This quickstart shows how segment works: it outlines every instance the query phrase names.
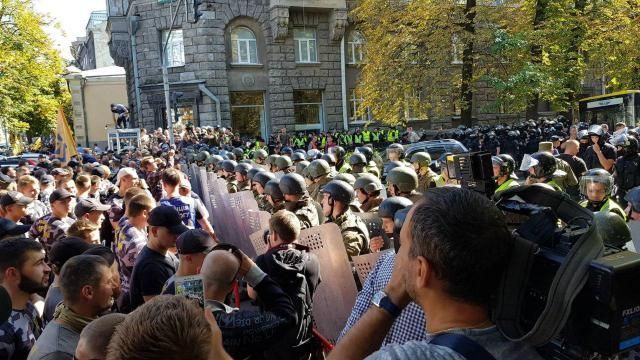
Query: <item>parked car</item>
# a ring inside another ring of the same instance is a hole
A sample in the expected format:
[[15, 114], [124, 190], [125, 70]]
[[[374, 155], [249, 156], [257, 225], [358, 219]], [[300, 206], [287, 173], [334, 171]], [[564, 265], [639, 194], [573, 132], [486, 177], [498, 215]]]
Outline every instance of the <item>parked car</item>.
[[456, 140], [450, 139], [443, 139], [441, 140], [433, 140], [418, 142], [405, 146], [405, 158], [409, 161], [412, 155], [418, 152], [424, 151], [429, 153], [432, 159], [431, 168], [435, 170], [440, 170], [437, 161], [443, 154], [448, 153], [456, 154], [465, 153], [469, 151], [463, 144]]

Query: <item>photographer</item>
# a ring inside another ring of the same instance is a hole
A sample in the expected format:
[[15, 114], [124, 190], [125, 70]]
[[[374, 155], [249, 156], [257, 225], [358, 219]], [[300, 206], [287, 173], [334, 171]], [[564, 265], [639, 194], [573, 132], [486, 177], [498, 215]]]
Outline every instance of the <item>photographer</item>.
[[[485, 358], [508, 359], [536, 359], [540, 358], [533, 349], [522, 343], [511, 342], [504, 338], [491, 321], [489, 311], [490, 298], [498, 289], [500, 279], [507, 267], [513, 242], [501, 212], [487, 199], [467, 189], [447, 188], [428, 189], [423, 198], [410, 211], [400, 233], [401, 245], [397, 255], [391, 280], [383, 292], [376, 293], [372, 301], [373, 305], [329, 355], [329, 359], [362, 359], [376, 350], [402, 310], [413, 300], [423, 309], [428, 319], [426, 327], [427, 340], [409, 342], [402, 345], [390, 345], [373, 354], [369, 359], [462, 359], [470, 357], [462, 354], [471, 348], [470, 354]], [[460, 342], [466, 343], [466, 349], [461, 349]]]

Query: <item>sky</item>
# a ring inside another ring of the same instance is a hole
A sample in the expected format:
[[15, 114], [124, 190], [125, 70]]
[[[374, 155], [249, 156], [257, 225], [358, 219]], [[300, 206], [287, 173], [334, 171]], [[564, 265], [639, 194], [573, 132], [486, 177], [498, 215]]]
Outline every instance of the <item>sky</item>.
[[61, 30], [51, 27], [45, 29], [51, 37], [56, 47], [64, 58], [71, 60], [72, 58], [69, 48], [72, 42], [78, 37], [85, 36], [85, 29], [91, 12], [97, 10], [106, 10], [106, 0], [34, 0], [34, 7], [37, 12], [47, 14], [52, 18], [59, 23]]

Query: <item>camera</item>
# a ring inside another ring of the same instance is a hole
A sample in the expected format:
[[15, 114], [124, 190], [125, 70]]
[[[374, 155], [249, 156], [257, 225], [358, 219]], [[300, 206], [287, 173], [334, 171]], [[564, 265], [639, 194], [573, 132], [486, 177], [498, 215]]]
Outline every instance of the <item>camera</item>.
[[522, 244], [528, 244], [531, 249], [528, 266], [522, 265], [527, 256], [512, 259], [502, 284], [494, 317], [499, 328], [507, 338], [521, 340], [536, 346], [541, 356], [547, 359], [570, 359], [623, 358], [624, 354], [640, 347], [640, 285], [637, 280], [640, 276], [640, 255], [608, 244], [599, 235], [591, 212], [581, 207], [565, 194], [537, 185], [530, 185], [508, 190], [501, 194], [497, 206], [505, 213], [508, 224], [517, 240], [514, 249]]
[[493, 168], [491, 154], [487, 152], [477, 152], [473, 153], [466, 153], [451, 155], [447, 155], [447, 166], [446, 170], [450, 179], [455, 179], [459, 181], [461, 186], [483, 194], [490, 198], [495, 193], [496, 185], [493, 176]]

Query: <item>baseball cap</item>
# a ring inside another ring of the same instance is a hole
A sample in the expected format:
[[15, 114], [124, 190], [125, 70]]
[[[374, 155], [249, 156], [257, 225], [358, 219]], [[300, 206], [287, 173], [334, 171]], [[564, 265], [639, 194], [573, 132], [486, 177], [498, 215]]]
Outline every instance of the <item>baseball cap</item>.
[[190, 229], [183, 224], [179, 214], [176, 209], [170, 206], [162, 205], [155, 208], [149, 213], [148, 224], [152, 226], [166, 227], [172, 234], [180, 235]]
[[55, 175], [66, 176], [70, 175], [70, 173], [67, 169], [61, 168], [55, 168], [51, 171], [51, 175]]
[[34, 201], [34, 199], [27, 197], [21, 193], [15, 191], [11, 191], [0, 197], [0, 206], [8, 206], [14, 204], [21, 204], [26, 206]]
[[30, 229], [31, 225], [26, 225], [18, 224], [8, 219], [4, 218], [0, 218], [0, 238], [7, 236], [17, 236], [24, 235]]
[[45, 185], [53, 183], [56, 180], [50, 175], [43, 175], [40, 179], [41, 184], [45, 184]]
[[215, 246], [215, 242], [209, 233], [201, 229], [190, 229], [179, 236], [176, 241], [176, 247], [179, 254], [193, 254], [207, 252], [211, 250]]
[[130, 176], [134, 178], [134, 179], [138, 179], [139, 178], [137, 173], [136, 170], [130, 167], [124, 167], [119, 170], [119, 171], [117, 175], [117, 180], [115, 185], [118, 186], [122, 177], [126, 176]]
[[74, 213], [78, 219], [87, 214], [94, 211], [106, 211], [110, 209], [110, 206], [102, 204], [100, 201], [94, 198], [81, 198], [77, 203], [75, 207]]
[[54, 191], [50, 195], [49, 199], [50, 203], [52, 203], [59, 200], [63, 200], [68, 198], [75, 197], [73, 194], [63, 189], [58, 189]]

